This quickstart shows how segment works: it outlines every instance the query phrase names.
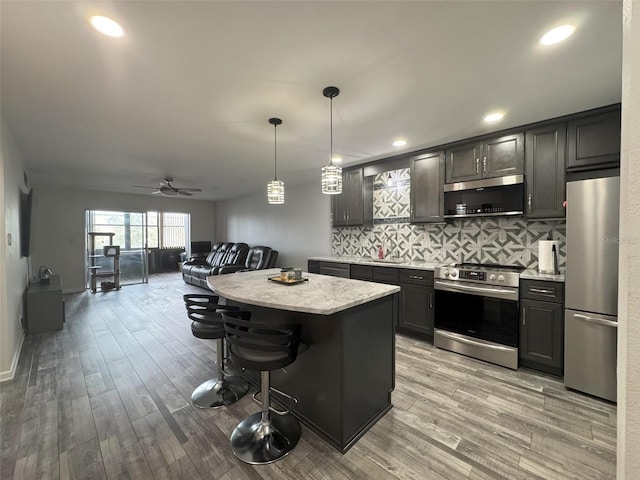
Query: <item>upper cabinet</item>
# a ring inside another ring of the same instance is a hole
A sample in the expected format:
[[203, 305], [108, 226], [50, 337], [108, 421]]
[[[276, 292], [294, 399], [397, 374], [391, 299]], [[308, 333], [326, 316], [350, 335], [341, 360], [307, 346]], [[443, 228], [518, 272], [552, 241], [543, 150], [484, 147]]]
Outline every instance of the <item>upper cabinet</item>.
[[562, 218], [566, 215], [563, 203], [565, 199], [565, 163], [566, 123], [562, 122], [534, 128], [526, 132], [526, 156], [525, 214], [528, 219], [555, 218]]
[[417, 156], [410, 159], [410, 223], [425, 223], [442, 222], [444, 218], [444, 197], [443, 193], [444, 173], [444, 151], [438, 151]]
[[620, 106], [618, 105], [606, 111], [570, 120], [568, 124], [568, 144], [567, 171], [575, 171], [618, 167], [620, 160], [621, 128], [621, 115]]
[[446, 150], [446, 183], [453, 183], [512, 175], [524, 174], [524, 137], [523, 133], [518, 133], [485, 140], [481, 142], [467, 143], [452, 146]]
[[364, 177], [364, 172], [363, 168], [343, 169], [343, 178], [342, 193], [337, 195], [332, 195], [332, 220], [333, 226], [354, 226], [371, 225], [373, 221], [373, 183], [371, 177]]

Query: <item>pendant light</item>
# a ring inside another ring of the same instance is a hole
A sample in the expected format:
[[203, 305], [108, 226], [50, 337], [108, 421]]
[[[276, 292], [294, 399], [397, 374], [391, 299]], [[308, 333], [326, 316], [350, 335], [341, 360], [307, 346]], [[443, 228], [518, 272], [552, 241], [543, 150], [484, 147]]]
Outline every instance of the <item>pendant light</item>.
[[322, 194], [342, 194], [342, 168], [333, 164], [333, 149], [332, 104], [333, 98], [339, 94], [339, 89], [334, 86], [328, 86], [323, 91], [323, 95], [330, 99], [331, 108], [330, 113], [330, 162], [322, 168]]
[[282, 120], [278, 118], [271, 118], [267, 121], [274, 126], [274, 180], [268, 182], [267, 187], [267, 199], [269, 204], [284, 204], [284, 182], [277, 179], [277, 126], [282, 124]]

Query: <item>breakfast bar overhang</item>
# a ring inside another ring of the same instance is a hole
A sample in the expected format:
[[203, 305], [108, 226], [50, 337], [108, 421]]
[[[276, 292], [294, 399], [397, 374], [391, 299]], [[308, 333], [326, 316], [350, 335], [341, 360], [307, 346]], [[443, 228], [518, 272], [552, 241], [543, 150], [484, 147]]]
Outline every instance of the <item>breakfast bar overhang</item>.
[[[268, 280], [281, 272], [277, 269], [271, 269], [207, 277], [208, 286], [228, 305], [234, 305], [252, 313], [252, 319], [268, 322], [290, 322], [302, 324], [302, 341], [310, 347], [299, 354], [295, 362], [286, 368], [286, 372], [280, 370], [272, 372], [271, 385], [297, 398], [299, 403], [293, 413], [308, 427], [341, 452], [345, 452], [392, 407], [391, 396], [395, 381], [395, 367], [394, 328], [398, 313], [397, 286], [304, 273], [308, 280], [296, 285], [282, 285]], [[244, 372], [257, 385], [257, 375], [253, 372]]]

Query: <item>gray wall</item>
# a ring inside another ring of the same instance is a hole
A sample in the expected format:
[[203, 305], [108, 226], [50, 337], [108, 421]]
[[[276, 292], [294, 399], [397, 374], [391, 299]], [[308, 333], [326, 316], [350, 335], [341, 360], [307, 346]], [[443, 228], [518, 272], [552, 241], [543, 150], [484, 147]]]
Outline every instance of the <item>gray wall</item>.
[[[27, 258], [21, 258], [20, 253], [19, 212], [20, 190], [26, 190], [23, 179], [23, 164], [10, 136], [3, 118], [0, 118], [1, 139], [0, 144], [0, 185], [3, 185], [3, 192], [0, 196], [0, 208], [4, 213], [4, 221], [0, 226], [0, 381], [7, 380], [13, 378], [20, 349], [24, 336], [20, 321], [22, 314], [22, 301], [28, 278]], [[8, 245], [8, 234], [11, 234], [11, 245]]]
[[306, 268], [308, 256], [329, 255], [331, 239], [330, 206], [330, 196], [321, 194], [320, 185], [320, 172], [318, 172], [318, 181], [292, 188], [285, 185], [285, 205], [268, 205], [266, 198], [266, 184], [264, 193], [216, 203], [216, 241], [245, 242], [252, 246], [259, 245], [266, 245], [279, 251], [278, 266], [293, 266]]
[[191, 214], [191, 234], [193, 240], [214, 240], [214, 203], [209, 201], [177, 199], [147, 195], [136, 195], [43, 186], [34, 186], [34, 200], [32, 224], [32, 257], [31, 264], [32, 276], [37, 272], [40, 265], [46, 265], [55, 273], [61, 275], [64, 292], [79, 291], [85, 289], [85, 210], [106, 210], [140, 212], [157, 211], [187, 213]]

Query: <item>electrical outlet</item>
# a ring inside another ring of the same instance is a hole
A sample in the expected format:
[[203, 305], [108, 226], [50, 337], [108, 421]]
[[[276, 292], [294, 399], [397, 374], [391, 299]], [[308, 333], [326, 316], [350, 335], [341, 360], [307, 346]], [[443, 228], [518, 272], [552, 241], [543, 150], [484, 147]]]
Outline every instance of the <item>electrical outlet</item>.
[[9, 233], [7, 235], [7, 242], [8, 246], [11, 246], [12, 244], [12, 235], [13, 234]]

